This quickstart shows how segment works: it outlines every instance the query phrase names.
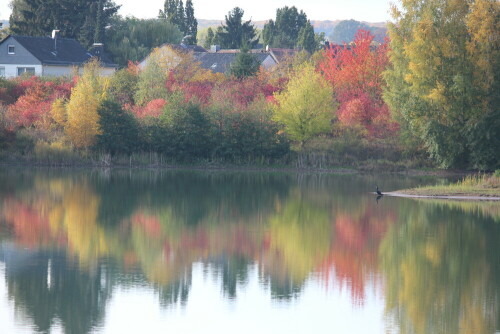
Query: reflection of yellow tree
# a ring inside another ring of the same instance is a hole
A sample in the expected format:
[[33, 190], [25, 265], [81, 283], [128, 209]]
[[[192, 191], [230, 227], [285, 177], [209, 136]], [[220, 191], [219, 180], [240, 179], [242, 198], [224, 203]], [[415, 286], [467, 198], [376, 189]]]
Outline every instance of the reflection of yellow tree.
[[322, 262], [328, 253], [330, 245], [330, 233], [329, 218], [327, 210], [309, 203], [298, 194], [294, 194], [282, 207], [278, 208], [278, 212], [270, 220], [270, 260], [273, 265], [269, 270], [280, 276], [287, 275], [296, 282], [303, 282], [311, 271]]
[[35, 187], [36, 191], [45, 202], [46, 213], [49, 219], [49, 223], [52, 235], [57, 236], [64, 235], [71, 252], [77, 256], [81, 263], [86, 265], [95, 264], [100, 257], [121, 250], [120, 243], [115, 236], [107, 235], [104, 230], [98, 223], [98, 212], [100, 203], [100, 199], [92, 190], [88, 183], [83, 180], [76, 182], [70, 178], [55, 178], [48, 180], [36, 178], [35, 183]]
[[406, 218], [406, 223], [401, 226], [394, 226], [382, 243], [380, 250], [381, 261], [386, 277], [386, 311], [397, 320], [402, 333], [493, 333], [495, 324], [495, 312], [487, 311], [493, 309], [492, 300], [488, 297], [491, 278], [486, 253], [486, 244], [484, 232], [477, 225], [467, 220], [462, 212], [446, 211], [445, 216], [439, 216], [440, 209], [431, 213], [432, 207], [422, 208], [418, 211], [412, 212]]

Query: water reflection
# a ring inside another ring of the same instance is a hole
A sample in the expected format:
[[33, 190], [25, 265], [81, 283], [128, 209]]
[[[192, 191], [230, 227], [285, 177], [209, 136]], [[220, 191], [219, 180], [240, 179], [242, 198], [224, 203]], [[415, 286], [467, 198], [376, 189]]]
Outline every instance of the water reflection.
[[[499, 324], [500, 256], [497, 248], [500, 240], [499, 209], [497, 204], [415, 201], [406, 199], [386, 198], [379, 202], [371, 193], [374, 181], [372, 176], [295, 175], [266, 173], [228, 173], [133, 171], [50, 171], [0, 172], [0, 262], [4, 263], [8, 297], [14, 301], [14, 307], [33, 323], [36, 332], [49, 332], [57, 322], [68, 333], [88, 333], [104, 325], [108, 304], [118, 289], [142, 286], [155, 292], [162, 308], [187, 307], [193, 285], [193, 264], [202, 264], [204, 275], [212, 277], [220, 284], [220, 292], [225, 300], [238, 300], [252, 281], [252, 272], [257, 271], [260, 286], [276, 303], [287, 304], [298, 301], [308, 285], [313, 284], [326, 294], [330, 290], [348, 291], [353, 308], [363, 308], [370, 288], [384, 294], [387, 330], [403, 333], [494, 333]], [[388, 190], [430, 182], [426, 179], [378, 178]]]

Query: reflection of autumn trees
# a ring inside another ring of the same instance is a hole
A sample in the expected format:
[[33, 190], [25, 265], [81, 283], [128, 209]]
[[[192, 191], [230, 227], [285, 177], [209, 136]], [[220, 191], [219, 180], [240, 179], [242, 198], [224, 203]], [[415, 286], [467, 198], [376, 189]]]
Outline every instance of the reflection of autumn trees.
[[393, 226], [381, 245], [380, 254], [383, 269], [386, 276], [386, 311], [399, 325], [401, 333], [494, 333], [499, 325], [499, 294], [500, 258], [498, 254], [498, 238], [500, 227], [489, 220], [478, 221], [472, 216], [459, 209], [428, 205], [412, 206], [403, 211], [401, 216], [403, 224]]
[[[19, 193], [4, 200], [4, 218], [13, 228], [17, 242], [28, 243], [33, 247], [66, 247], [70, 257], [75, 257], [83, 268], [93, 270], [103, 258], [114, 258], [124, 269], [140, 267], [150, 283], [157, 285], [163, 301], [185, 301], [190, 287], [192, 264], [200, 261], [207, 264], [221, 280], [224, 292], [230, 297], [236, 297], [236, 286], [246, 283], [249, 265], [257, 263], [263, 281], [269, 285], [273, 297], [286, 299], [298, 293], [312, 272], [319, 270], [322, 278], [328, 281], [329, 273], [334, 272], [339, 283], [347, 284], [356, 298], [362, 298], [366, 278], [376, 271], [375, 253], [390, 216], [384, 215], [378, 217], [371, 203], [354, 204], [340, 197], [332, 198], [319, 177], [299, 177], [297, 187], [289, 176], [269, 175], [181, 173], [167, 174], [140, 174], [133, 178], [111, 173], [98, 174], [70, 175], [66, 177], [34, 177], [32, 184]], [[8, 214], [12, 211], [30, 213], [25, 215]]]
[[351, 292], [353, 300], [357, 303], [363, 303], [365, 296], [365, 289], [368, 282], [377, 278], [378, 268], [378, 250], [380, 242], [384, 236], [387, 229], [395, 220], [395, 214], [391, 211], [376, 210], [374, 201], [367, 201], [361, 204], [358, 210], [353, 210], [346, 212], [339, 207], [339, 212], [334, 219], [333, 226], [333, 241], [328, 256], [321, 265], [320, 270], [323, 277], [328, 283], [332, 275], [336, 278], [337, 282], [348, 287]]
[[11, 263], [7, 263], [7, 273], [6, 277], [9, 297], [13, 299], [16, 309], [21, 310], [33, 320], [36, 332], [49, 332], [54, 324], [54, 320], [58, 319], [66, 333], [88, 333], [94, 327], [100, 324], [104, 318], [105, 308], [111, 292], [111, 278], [107, 272], [98, 267], [91, 273], [82, 272], [78, 267], [70, 264], [59, 253], [37, 253], [31, 257], [30, 265], [25, 267], [21, 270], [10, 270]]

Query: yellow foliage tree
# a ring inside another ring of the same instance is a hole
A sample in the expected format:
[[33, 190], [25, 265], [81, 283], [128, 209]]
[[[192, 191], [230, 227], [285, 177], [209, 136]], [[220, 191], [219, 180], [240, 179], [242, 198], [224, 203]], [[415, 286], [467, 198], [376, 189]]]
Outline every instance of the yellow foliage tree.
[[324, 78], [316, 71], [314, 66], [310, 63], [304, 63], [293, 75], [284, 91], [275, 95], [277, 103], [274, 109], [274, 119], [283, 125], [286, 132], [292, 140], [298, 141], [303, 145], [305, 141], [309, 139], [315, 135], [329, 131], [331, 127], [331, 121], [334, 117], [335, 113], [336, 105], [333, 98], [332, 89]]
[[58, 98], [53, 102], [51, 110], [51, 115], [53, 120], [59, 125], [64, 127], [67, 119], [66, 107], [65, 105], [66, 101], [62, 98]]
[[82, 77], [78, 81], [77, 85], [73, 88], [70, 99], [67, 106], [67, 120], [65, 124], [65, 131], [73, 143], [77, 148], [87, 148], [94, 144], [96, 136], [101, 133], [99, 122], [98, 108], [107, 95], [109, 80], [99, 75], [100, 67], [98, 60], [94, 60], [85, 65]]

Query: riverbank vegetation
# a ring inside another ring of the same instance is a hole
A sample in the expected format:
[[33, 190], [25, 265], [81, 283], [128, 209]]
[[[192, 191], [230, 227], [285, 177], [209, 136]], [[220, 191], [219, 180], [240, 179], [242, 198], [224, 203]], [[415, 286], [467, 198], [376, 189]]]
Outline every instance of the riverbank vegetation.
[[99, 77], [97, 61], [88, 63], [82, 74], [66, 78], [21, 77], [11, 80], [0, 79], [0, 157], [3, 162], [58, 165], [75, 164], [133, 165], [206, 164], [280, 165], [323, 168], [347, 166], [370, 170], [376, 168], [387, 170], [428, 167], [494, 170], [500, 167], [500, 97], [499, 76], [500, 72], [499, 3], [492, 0], [443, 2], [420, 0], [402, 4], [393, 14], [394, 21], [389, 30], [390, 40], [381, 45], [374, 43], [374, 36], [367, 31], [360, 31], [351, 45], [331, 45], [313, 53], [302, 51], [271, 69], [218, 73], [202, 68], [188, 52], [154, 50], [143, 69], [133, 62], [110, 77]]

